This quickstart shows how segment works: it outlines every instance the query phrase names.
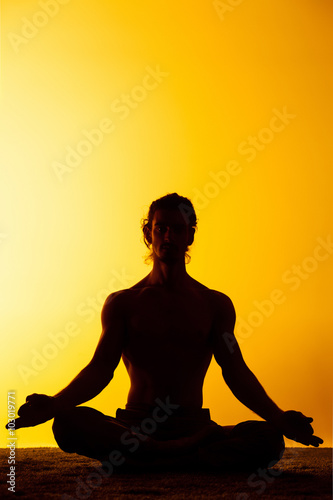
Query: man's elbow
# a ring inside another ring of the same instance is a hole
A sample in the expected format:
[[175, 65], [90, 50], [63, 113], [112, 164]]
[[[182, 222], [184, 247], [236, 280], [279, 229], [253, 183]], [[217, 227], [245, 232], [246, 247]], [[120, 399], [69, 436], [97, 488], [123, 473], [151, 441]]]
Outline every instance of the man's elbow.
[[231, 365], [223, 366], [222, 369], [222, 375], [224, 380], [229, 387], [230, 388], [236, 386], [234, 385], [238, 385], [246, 380], [248, 370], [246, 365], [244, 364], [234, 365], [236, 364], [229, 364]]
[[222, 368], [222, 376], [226, 384], [230, 387], [230, 384], [232, 384], [234, 377], [232, 373], [229, 369]]

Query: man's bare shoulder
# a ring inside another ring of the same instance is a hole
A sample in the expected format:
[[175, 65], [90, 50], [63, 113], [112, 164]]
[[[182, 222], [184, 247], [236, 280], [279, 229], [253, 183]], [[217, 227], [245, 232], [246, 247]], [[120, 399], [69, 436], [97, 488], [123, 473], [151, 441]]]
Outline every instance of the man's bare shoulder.
[[191, 283], [193, 283], [193, 287], [201, 291], [205, 294], [218, 306], [223, 306], [227, 307], [232, 305], [232, 302], [230, 298], [225, 294], [219, 291], [209, 288], [196, 280], [192, 278], [191, 279]]
[[219, 291], [213, 289], [209, 289], [210, 294], [211, 298], [218, 307], [225, 307], [229, 308], [232, 306], [233, 308], [233, 304], [232, 301], [229, 296]]
[[116, 313], [120, 313], [125, 311], [125, 306], [128, 301], [127, 296], [128, 289], [122, 289], [124, 290], [119, 290], [111, 293], [106, 299], [103, 306], [102, 311], [102, 319], [115, 314]]
[[229, 296], [219, 291], [205, 287], [201, 289], [203, 294], [209, 301], [212, 307], [213, 312], [215, 319], [223, 318], [224, 320], [227, 316], [232, 322], [235, 318], [235, 311], [233, 303]]
[[139, 293], [146, 288], [146, 277], [131, 287], [126, 289], [122, 289], [111, 293], [106, 299], [104, 303], [103, 310], [107, 310], [115, 308], [121, 308], [124, 306], [128, 305], [129, 301], [130, 301]]
[[[116, 308], [119, 310], [123, 310], [130, 305], [132, 301], [138, 298], [138, 296], [143, 294], [145, 297], [145, 292], [151, 293], [153, 288], [148, 282], [148, 276], [147, 276], [141, 280], [130, 288], [119, 290], [110, 294], [107, 298], [104, 304], [103, 310], [108, 310]], [[220, 314], [224, 315], [229, 312], [229, 313], [234, 314], [234, 306], [229, 296], [219, 291], [209, 288], [193, 278], [189, 277], [189, 280], [187, 288], [195, 291], [197, 295], [201, 296], [203, 301], [207, 301], [212, 305], [214, 310], [218, 315]]]

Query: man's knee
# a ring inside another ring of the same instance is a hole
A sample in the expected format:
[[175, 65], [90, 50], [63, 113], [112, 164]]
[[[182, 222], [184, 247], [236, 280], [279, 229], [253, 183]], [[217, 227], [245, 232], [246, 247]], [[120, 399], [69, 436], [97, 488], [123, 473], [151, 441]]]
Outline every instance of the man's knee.
[[267, 422], [258, 422], [262, 428], [259, 431], [259, 435], [263, 441], [265, 441], [276, 454], [279, 455], [281, 454], [280, 459], [282, 455], [285, 448], [284, 438], [282, 432], [278, 428]]
[[64, 423], [62, 419], [55, 417], [52, 427], [53, 434], [56, 441], [60, 449], [66, 452], [70, 453], [75, 452], [74, 444], [71, 439], [71, 433], [68, 428]]
[[103, 414], [94, 409], [87, 407], [76, 407], [61, 412], [55, 416], [52, 428], [55, 439], [59, 447], [64, 451], [70, 453], [77, 452], [84, 438], [85, 431], [90, 427], [94, 428], [94, 424]]
[[246, 421], [235, 426], [232, 432], [233, 435], [240, 437], [254, 445], [254, 452], [262, 452], [266, 455], [272, 457], [272, 459], [277, 461], [281, 459], [284, 453], [285, 445], [282, 432], [270, 423], [263, 421]]
[[271, 466], [282, 458], [285, 448], [285, 444], [283, 435], [281, 431], [271, 424], [267, 422], [262, 422], [263, 426], [263, 431], [262, 438], [266, 443], [269, 450], [269, 454], [272, 456]]
[[53, 434], [58, 445], [62, 450], [66, 452], [71, 453], [75, 452], [75, 445], [74, 440], [73, 425], [75, 421], [75, 409], [70, 409], [72, 410], [65, 411], [55, 416], [52, 427]]

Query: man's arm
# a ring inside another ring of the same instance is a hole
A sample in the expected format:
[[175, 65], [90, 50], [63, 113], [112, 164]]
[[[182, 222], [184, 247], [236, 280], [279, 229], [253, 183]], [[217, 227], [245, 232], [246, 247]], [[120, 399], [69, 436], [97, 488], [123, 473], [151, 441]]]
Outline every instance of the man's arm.
[[216, 309], [215, 322], [213, 328], [213, 353], [216, 360], [222, 369], [223, 378], [237, 399], [262, 418], [267, 421], [280, 428], [285, 436], [307, 445], [311, 444], [317, 446], [324, 441], [313, 435], [313, 430], [310, 424], [312, 418], [305, 417], [301, 412], [288, 411], [284, 412], [271, 400], [258, 380], [246, 364], [241, 353], [238, 343], [234, 335], [234, 328], [236, 316], [234, 308], [230, 299], [226, 296], [217, 292], [216, 297]]
[[66, 388], [55, 395], [56, 407], [60, 410], [79, 405], [95, 397], [106, 387], [113, 377], [114, 371], [119, 363], [122, 353], [125, 327], [122, 303], [122, 298], [119, 298], [117, 292], [108, 297], [103, 307], [101, 316], [102, 324], [102, 333], [98, 344], [92, 359], [89, 363]]
[[120, 360], [123, 348], [125, 327], [122, 303], [123, 303], [122, 297], [119, 297], [117, 292], [108, 297], [102, 310], [102, 333], [98, 344], [92, 359], [84, 369], [70, 382], [68, 386], [59, 392], [53, 397], [41, 394], [33, 394], [28, 396], [25, 404], [21, 406], [18, 412], [19, 418], [15, 421], [17, 429], [21, 427], [34, 426], [51, 419], [58, 413], [69, 408], [79, 405], [93, 398], [97, 395], [106, 387], [113, 377], [113, 374]]

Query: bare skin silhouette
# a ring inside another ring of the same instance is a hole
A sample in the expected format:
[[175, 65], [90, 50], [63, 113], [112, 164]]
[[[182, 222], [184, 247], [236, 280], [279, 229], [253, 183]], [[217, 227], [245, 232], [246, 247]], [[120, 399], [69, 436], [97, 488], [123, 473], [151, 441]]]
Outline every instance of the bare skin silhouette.
[[[138, 467], [183, 465], [193, 467], [250, 469], [260, 466], [270, 466], [281, 458], [284, 448], [283, 435], [305, 445], [319, 446], [323, 441], [313, 434], [312, 419], [297, 411], [283, 411], [271, 400], [244, 360], [234, 335], [235, 313], [232, 302], [226, 295], [208, 288], [188, 275], [185, 264], [185, 255], [194, 238], [196, 218], [192, 205], [186, 198], [174, 194], [161, 198], [152, 204], [148, 218], [143, 225], [144, 238], [151, 251], [153, 270], [142, 280], [131, 288], [113, 293], [107, 298], [102, 311], [102, 332], [97, 348], [90, 362], [67, 387], [54, 396], [34, 394], [28, 396], [18, 412], [15, 429], [37, 425], [54, 418], [53, 431], [58, 444], [64, 451], [79, 453], [102, 461], [110, 458], [112, 450], [116, 450], [112, 463], [119, 465], [125, 462]], [[233, 427], [223, 427], [210, 420], [209, 409], [202, 409], [202, 391], [204, 379], [213, 355], [221, 368], [223, 378], [233, 393], [241, 402], [264, 420], [243, 422]], [[117, 410], [116, 418], [107, 416], [90, 408], [78, 406], [92, 399], [108, 385], [122, 357], [131, 381], [126, 408]]]

